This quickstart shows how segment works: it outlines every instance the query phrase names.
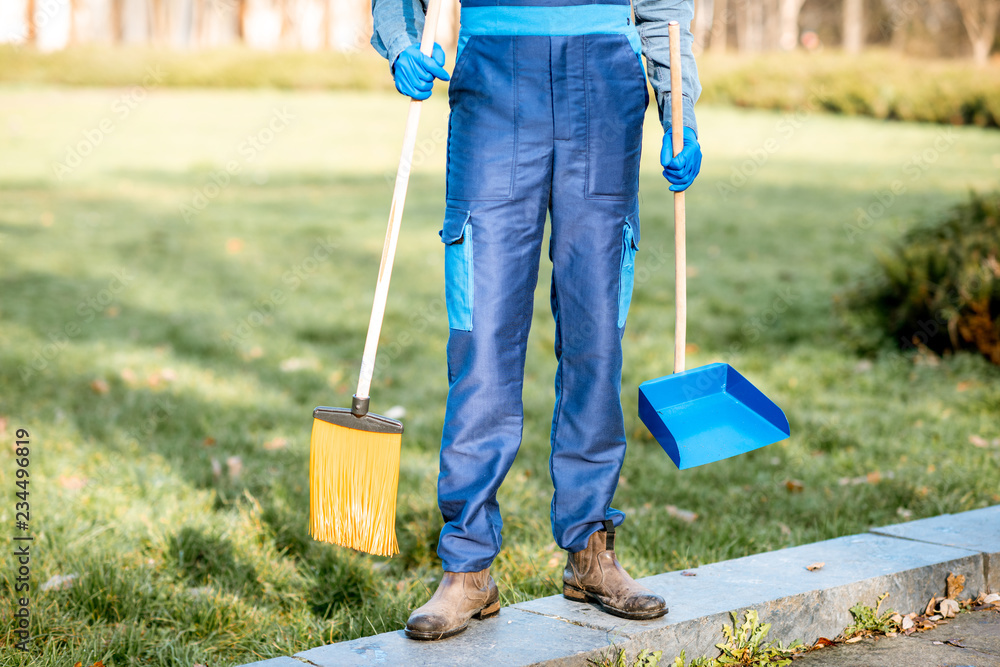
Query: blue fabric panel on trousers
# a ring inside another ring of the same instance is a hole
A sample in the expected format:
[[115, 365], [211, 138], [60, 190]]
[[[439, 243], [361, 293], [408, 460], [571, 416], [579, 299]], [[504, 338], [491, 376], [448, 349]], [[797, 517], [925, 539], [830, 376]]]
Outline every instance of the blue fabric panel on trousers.
[[471, 332], [473, 324], [474, 287], [473, 280], [473, 236], [470, 221], [470, 211], [447, 206], [443, 228], [439, 234], [446, 245], [445, 256], [446, 302], [450, 328]]
[[[638, 221], [637, 212], [626, 218], [626, 223], [623, 228], [623, 240], [621, 262], [619, 291], [618, 328], [624, 327], [631, 301], [634, 283], [635, 258], [638, 247]], [[636, 226], [633, 231], [633, 220]]]
[[638, 34], [631, 20], [631, 5], [602, 4], [569, 6], [464, 6], [461, 12], [461, 33], [468, 35], [512, 35], [516, 36], [539, 35], [553, 36], [558, 35], [617, 34], [625, 35], [634, 53], [641, 54], [641, 44]]
[[463, 8], [470, 7], [513, 6], [520, 7], [526, 6], [549, 7], [576, 6], [611, 5], [619, 5], [630, 6], [630, 0], [464, 0], [460, 3]]

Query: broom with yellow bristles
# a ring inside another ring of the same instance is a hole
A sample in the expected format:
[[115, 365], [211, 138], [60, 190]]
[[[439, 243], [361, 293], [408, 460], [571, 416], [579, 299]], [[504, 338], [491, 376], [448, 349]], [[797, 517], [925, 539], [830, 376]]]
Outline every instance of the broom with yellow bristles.
[[[395, 514], [403, 427], [401, 423], [369, 412], [369, 393], [408, 183], [421, 107], [421, 101], [411, 99], [371, 316], [363, 356], [358, 386], [350, 409], [317, 407], [314, 411], [310, 458], [310, 533], [313, 538], [377, 555], [390, 556], [399, 552], [395, 532]], [[430, 0], [421, 39], [421, 52], [431, 57], [441, 0]]]

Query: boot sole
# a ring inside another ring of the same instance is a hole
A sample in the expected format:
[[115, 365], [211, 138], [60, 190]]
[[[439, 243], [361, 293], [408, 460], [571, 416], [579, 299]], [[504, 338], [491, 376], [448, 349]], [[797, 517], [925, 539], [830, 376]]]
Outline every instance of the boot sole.
[[[407, 629], [403, 630], [408, 638], [424, 641], [434, 641], [448, 638], [456, 635], [466, 630], [468, 626], [468, 622], [461, 626], [442, 632], [424, 632]], [[472, 615], [472, 619], [483, 620], [497, 616], [500, 611], [500, 604], [498, 600]]]
[[665, 605], [662, 609], [640, 612], [630, 612], [618, 609], [606, 604], [596, 596], [585, 591], [564, 583], [563, 594], [565, 598], [579, 602], [594, 602], [604, 611], [612, 615], [629, 620], [649, 620], [661, 617], [668, 613], [668, 609]]

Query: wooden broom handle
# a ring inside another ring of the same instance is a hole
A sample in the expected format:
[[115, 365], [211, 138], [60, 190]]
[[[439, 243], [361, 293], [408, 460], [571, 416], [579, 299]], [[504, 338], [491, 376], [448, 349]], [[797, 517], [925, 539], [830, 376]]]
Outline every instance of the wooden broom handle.
[[[355, 396], [360, 399], [368, 398], [374, 369], [378, 343], [384, 315], [391, 275], [409, 179], [421, 109], [421, 101], [411, 99], [404, 135], [402, 150], [397, 172], [379, 272], [357, 389]], [[424, 55], [432, 56], [436, 28], [440, 12], [440, 0], [429, 0], [422, 35], [420, 49]]]
[[[675, 246], [675, 328], [674, 351], [674, 373], [685, 371], [686, 327], [686, 239], [685, 192], [674, 192]], [[680, 27], [678, 21], [671, 21], [668, 25], [671, 95], [671, 119], [673, 155], [677, 156], [682, 150], [684, 145], [683, 128], [683, 111], [680, 42]]]

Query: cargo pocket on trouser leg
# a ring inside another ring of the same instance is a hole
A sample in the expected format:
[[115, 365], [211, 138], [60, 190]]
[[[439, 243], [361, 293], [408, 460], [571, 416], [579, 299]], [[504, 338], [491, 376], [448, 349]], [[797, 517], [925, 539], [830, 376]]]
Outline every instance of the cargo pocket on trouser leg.
[[445, 246], [445, 266], [446, 302], [450, 329], [471, 331], [474, 294], [473, 267], [473, 246], [471, 222], [471, 211], [447, 207], [444, 223], [440, 235]]
[[618, 308], [618, 317], [617, 326], [622, 329], [626, 322], [633, 292], [635, 268], [635, 256], [638, 249], [639, 231], [638, 211], [626, 216], [622, 236], [622, 248], [620, 274]]

